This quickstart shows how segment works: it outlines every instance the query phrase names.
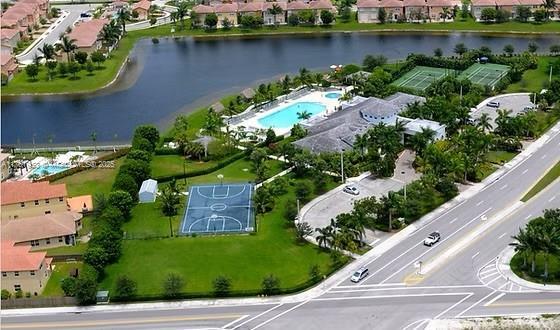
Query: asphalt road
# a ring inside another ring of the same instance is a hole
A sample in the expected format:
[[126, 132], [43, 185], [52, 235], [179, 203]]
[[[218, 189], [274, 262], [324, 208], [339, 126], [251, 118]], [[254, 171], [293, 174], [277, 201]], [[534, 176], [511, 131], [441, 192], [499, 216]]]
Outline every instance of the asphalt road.
[[[530, 219], [541, 214], [544, 209], [560, 207], [560, 179], [556, 181], [528, 202], [523, 204], [503, 218], [504, 211], [515, 205], [527, 190], [554, 164], [560, 160], [560, 134], [556, 132], [540, 149], [483, 190], [444, 213], [368, 264], [370, 276], [357, 285], [345, 279], [328, 287], [326, 292], [319, 296], [298, 300], [262, 300], [261, 304], [253, 300], [236, 300], [239, 305], [190, 308], [169, 307], [162, 309], [144, 307], [138, 310], [119, 311], [118, 307], [109, 312], [67, 313], [2, 317], [2, 329], [53, 329], [76, 328], [148, 329], [195, 329], [208, 328], [243, 329], [423, 329], [430, 319], [503, 315], [560, 313], [560, 292], [541, 292], [513, 285], [492, 270], [492, 262], [511, 241], [511, 236]], [[437, 229], [442, 233], [442, 241], [430, 248], [423, 246], [422, 242], [426, 235]], [[413, 266], [419, 259], [434, 266], [422, 276], [416, 275], [417, 269]], [[462, 244], [461, 239], [473, 234], [478, 233], [447, 259], [444, 254]], [[496, 216], [499, 220], [482, 232], [476, 232]]]

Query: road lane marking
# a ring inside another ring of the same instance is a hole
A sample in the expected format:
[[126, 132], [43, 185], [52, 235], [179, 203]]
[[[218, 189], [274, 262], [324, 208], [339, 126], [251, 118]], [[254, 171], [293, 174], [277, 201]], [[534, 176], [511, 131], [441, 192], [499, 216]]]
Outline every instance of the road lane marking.
[[504, 237], [507, 233], [504, 233], [497, 238], [500, 239]]
[[254, 320], [279, 307], [283, 305], [282, 303], [268, 309], [261, 313], [251, 318], [246, 321], [235, 326], [235, 327], [231, 329], [234, 330]]
[[477, 305], [481, 302], [483, 301], [492, 295], [496, 292], [498, 291], [494, 290], [493, 291], [476, 302], [455, 316], [455, 318], [460, 317], [468, 311], [475, 307]]
[[508, 187], [508, 184], [506, 184], [499, 189], [502, 190], [503, 190]]
[[413, 329], [415, 330], [422, 326], [425, 323], [430, 321], [430, 319], [421, 319], [413, 322], [404, 327], [403, 330], [407, 330], [413, 326], [415, 326]]
[[[383, 287], [400, 286], [404, 286], [407, 284], [403, 283], [385, 283], [383, 284], [373, 284], [363, 285], [360, 287]], [[340, 286], [336, 286], [331, 288], [332, 291], [332, 289], [341, 288], [355, 288], [358, 286], [356, 285], [342, 285]]]
[[229, 323], [223, 326], [222, 328], [225, 329], [231, 326], [236, 323], [237, 323], [250, 316], [251, 315], [243, 315], [243, 316], [237, 319], [236, 319]]
[[495, 269], [492, 269], [492, 272], [486, 273], [485, 272], [484, 276], [480, 276], [480, 279], [483, 280], [487, 278], [492, 277], [497, 274], [499, 274], [499, 271]]
[[252, 328], [252, 330], [258, 329], [259, 328], [265, 325], [282, 316], [300, 307], [310, 301], [308, 300], [306, 300], [302, 302], [277, 315], [263, 322]]
[[484, 200], [483, 200], [479, 202], [475, 205], [478, 206], [479, 206], [483, 204], [484, 202]]
[[503, 297], [506, 293], [502, 293], [498, 295], [489, 301], [485, 304], [483, 305], [486, 307], [490, 305], [499, 299]]
[[[487, 274], [491, 272], [496, 272], [496, 269], [494, 268], [490, 268], [488, 269], [487, 269], [483, 271], [479, 272], [479, 275], [482, 275]], [[485, 265], [483, 268], [486, 267]]]
[[552, 197], [547, 201], [550, 202], [551, 202], [556, 199], [556, 195]]
[[500, 273], [499, 275], [490, 281], [485, 284], [488, 286], [492, 283], [501, 278], [502, 278], [502, 276]]
[[528, 171], [528, 169], [525, 169], [522, 173], [522, 174], [526, 174]]
[[535, 300], [531, 301], [512, 301], [493, 304], [488, 307], [496, 307], [515, 306], [525, 306], [530, 305], [528, 306], [537, 305], [560, 305], [560, 300]]
[[387, 288], [368, 288], [360, 289], [363, 287], [358, 287], [354, 286], [355, 290], [340, 290], [332, 291], [332, 289], [326, 293], [332, 294], [343, 293], [366, 292], [384, 291], [405, 290], [419, 290], [436, 289], [440, 290], [441, 289], [446, 289], [469, 288], [475, 288], [486, 287], [483, 285], [460, 285], [458, 286], [423, 286], [411, 287]]
[[532, 214], [530, 214], [523, 219], [526, 220], [527, 220], [531, 218], [532, 216]]
[[[482, 212], [466, 223], [464, 224], [448, 236], [442, 240], [441, 241], [438, 245], [439, 246], [451, 238], [456, 234], [472, 223], [480, 218], [480, 216], [485, 214], [492, 210], [492, 207], [489, 207], [489, 208]], [[406, 264], [397, 271], [379, 283], [384, 283], [394, 276], [399, 273], [403, 270], [407, 268], [425, 255], [432, 251], [431, 249], [427, 249], [426, 251], [419, 256], [414, 259], [410, 262]], [[422, 245], [422, 242], [418, 243]]]
[[449, 223], [451, 224], [458, 220], [457, 216], [456, 218], [452, 219]]
[[2, 325], [2, 329], [12, 329], [47, 328], [65, 328], [69, 327], [73, 328], [80, 327], [95, 327], [104, 326], [127, 325], [153, 323], [163, 323], [174, 322], [191, 321], [212, 320], [229, 319], [234, 318], [236, 319], [243, 316], [242, 314], [222, 314], [220, 315], [201, 315], [197, 316], [169, 317], [135, 318], [127, 319], [95, 320], [88, 321], [52, 322], [30, 323], [6, 324], [5, 321]]
[[457, 306], [475, 294], [471, 293], [448, 308], [443, 311], [439, 314], [434, 317], [434, 319], [438, 319], [439, 318]]
[[470, 258], [473, 259], [479, 255], [480, 253], [480, 251], [476, 253]]
[[439, 296], [460, 296], [474, 294], [473, 292], [451, 292], [449, 293], [433, 293], [413, 294], [391, 295], [383, 295], [367, 296], [345, 297], [320, 298], [311, 299], [314, 301], [327, 301], [350, 300], [374, 299], [398, 298], [424, 297]]
[[544, 160], [547, 156], [545, 153], [541, 158], [541, 160]]

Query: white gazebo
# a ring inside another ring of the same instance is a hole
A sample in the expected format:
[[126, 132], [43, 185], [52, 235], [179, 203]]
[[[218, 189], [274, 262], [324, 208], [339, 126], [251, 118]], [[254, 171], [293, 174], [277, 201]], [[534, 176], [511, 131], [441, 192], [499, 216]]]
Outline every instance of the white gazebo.
[[139, 202], [142, 203], [151, 203], [155, 202], [157, 193], [157, 181], [152, 179], [148, 179], [148, 180], [143, 181], [138, 194], [139, 196]]

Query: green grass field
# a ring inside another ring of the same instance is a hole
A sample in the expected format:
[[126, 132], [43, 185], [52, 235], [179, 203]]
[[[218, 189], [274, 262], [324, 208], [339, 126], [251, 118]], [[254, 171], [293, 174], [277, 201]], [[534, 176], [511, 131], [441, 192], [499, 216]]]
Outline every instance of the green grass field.
[[[232, 280], [232, 290], [260, 290], [262, 278], [272, 273], [279, 278], [283, 289], [306, 283], [309, 279], [309, 269], [314, 265], [319, 265], [322, 273], [330, 271], [329, 254], [308, 243], [296, 243], [294, 230], [286, 222], [283, 217], [284, 206], [287, 201], [294, 198], [294, 187], [297, 181], [289, 189], [288, 193], [277, 198], [274, 210], [257, 218], [258, 230], [257, 234], [245, 235], [184, 237], [152, 240], [125, 240], [123, 246], [123, 254], [117, 263], [107, 267], [106, 275], [101, 284], [101, 288], [112, 289], [118, 274], [126, 274], [138, 282], [138, 295], [157, 295], [162, 293], [162, 282], [169, 272], [181, 273], [186, 281], [185, 292], [210, 292], [212, 288], [212, 279], [223, 274]], [[135, 226], [142, 227], [141, 222], [150, 221], [147, 216], [145, 220], [134, 218], [125, 227]], [[329, 182], [329, 189], [337, 185]], [[161, 218], [152, 220], [163, 220], [168, 227], [166, 219]], [[131, 223], [138, 220], [138, 224]], [[161, 224], [162, 231], [165, 226]]]
[[[513, 257], [510, 263], [511, 268], [514, 273], [520, 277], [529, 281], [539, 283], [544, 283], [544, 278], [541, 276], [544, 272], [544, 255], [538, 254], [536, 258], [536, 269], [535, 273], [531, 273], [530, 268], [530, 262], [528, 259], [526, 268], [523, 267], [523, 256], [518, 253], [516, 253]], [[551, 255], [549, 258], [549, 277], [546, 283], [551, 284], [560, 284], [560, 256]]]
[[98, 168], [85, 170], [63, 178], [52, 183], [66, 183], [69, 196], [71, 197], [83, 195], [92, 195], [95, 193], [109, 193], [119, 168], [123, 164], [124, 158], [115, 160], [115, 168]]
[[510, 152], [501, 150], [495, 151], [497, 150], [492, 150], [494, 151], [489, 151], [486, 155], [486, 157], [487, 161], [494, 164], [501, 165], [513, 159], [517, 154], [517, 153]]
[[512, 92], [538, 92], [544, 88], [548, 88], [548, 83], [550, 66], [553, 61], [558, 61], [560, 57], [539, 57], [538, 62], [538, 67], [535, 69], [524, 71], [521, 81], [511, 84], [507, 87], [506, 91], [511, 93]]
[[54, 268], [45, 288], [41, 295], [46, 297], [51, 296], [63, 296], [64, 294], [60, 286], [61, 282], [64, 278], [68, 277], [71, 270], [77, 268], [78, 268], [80, 271], [83, 265], [82, 262], [56, 262], [52, 264]]
[[186, 162], [184, 157], [179, 155], [157, 155], [152, 158], [150, 165], [152, 170], [152, 176], [157, 177], [169, 175], [178, 175], [183, 173], [183, 168], [188, 173], [194, 171], [205, 169], [216, 165], [216, 161], [205, 161], [205, 162], [193, 160], [187, 160]]
[[521, 201], [526, 202], [530, 199], [536, 195], [542, 190], [546, 188], [547, 186], [560, 177], [560, 162], [558, 162], [531, 188], [521, 200]]
[[433, 83], [449, 75], [454, 71], [446, 69], [430, 67], [420, 66], [416, 66], [416, 67], [391, 84], [395, 86], [422, 91], [423, 91]]
[[472, 83], [480, 85], [493, 87], [499, 82], [502, 77], [506, 75], [510, 68], [509, 66], [496, 64], [483, 64], [475, 63], [468, 68], [459, 75], [458, 79], [469, 79]]

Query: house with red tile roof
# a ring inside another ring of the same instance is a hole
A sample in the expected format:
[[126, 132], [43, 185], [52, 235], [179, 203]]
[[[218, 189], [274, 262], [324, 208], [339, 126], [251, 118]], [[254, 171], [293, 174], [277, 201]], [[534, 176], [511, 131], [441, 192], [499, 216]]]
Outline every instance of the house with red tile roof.
[[243, 15], [249, 15], [262, 17], [264, 2], [250, 2], [248, 3], [239, 3], [238, 8], [238, 12], [240, 16]]
[[48, 8], [48, 1], [44, 0], [22, 0], [16, 2], [3, 13], [1, 19], [1, 24], [2, 28], [10, 28], [19, 30], [22, 35], [23, 36], [29, 33], [34, 26], [40, 23], [40, 17], [46, 17]]
[[199, 26], [203, 26], [207, 15], [213, 13], [215, 14], [215, 10], [214, 6], [212, 6], [200, 4], [193, 7], [192, 10], [193, 16], [195, 21], [194, 24]]
[[300, 0], [298, 0], [287, 3], [287, 17], [289, 17], [294, 14], [296, 14], [304, 10], [308, 10], [310, 9], [309, 4], [306, 3]]
[[105, 25], [109, 23], [109, 19], [91, 19], [93, 20], [82, 22], [77, 24], [68, 35], [69, 38], [74, 40], [77, 47], [77, 51], [82, 51], [90, 54], [101, 48], [102, 44], [101, 39], [101, 33]]
[[45, 181], [39, 182], [24, 181], [19, 181], [3, 182], [0, 184], [1, 190], [0, 200], [1, 204], [1, 219], [2, 223], [8, 221], [19, 220], [24, 221], [24, 218], [38, 216], [48, 214], [68, 211], [66, 184], [51, 184]]
[[482, 11], [487, 8], [491, 8], [496, 9], [497, 7], [496, 0], [472, 0], [471, 3], [471, 13], [473, 17], [477, 20], [480, 20]]
[[18, 69], [18, 65], [14, 56], [11, 52], [12, 51], [4, 51], [0, 54], [1, 72], [2, 74], [7, 76], [8, 77], [8, 81], [11, 80]]
[[238, 26], [237, 14], [239, 5], [236, 3], [226, 3], [215, 6], [215, 12], [218, 18], [217, 28], [222, 28], [226, 20], [228, 21], [230, 26]]
[[379, 23], [379, 11], [382, 6], [380, 0], [357, 0], [358, 17], [358, 23]]
[[433, 22], [446, 21], [453, 20], [453, 11], [454, 5], [451, 0], [428, 0], [427, 2], [428, 8], [428, 12], [429, 20]]
[[1, 44], [4, 48], [4, 46], [8, 47], [12, 49], [16, 47], [18, 42], [21, 38], [20, 32], [16, 29], [8, 28], [3, 28], [0, 30], [1, 38]]
[[64, 246], [71, 246], [75, 245], [77, 232], [81, 227], [82, 214], [74, 212], [61, 212], [59, 213], [49, 214], [33, 217], [26, 218], [18, 221], [9, 221], [1, 225], [1, 237], [2, 241], [13, 241], [15, 246], [29, 246], [33, 250], [53, 248]]
[[428, 19], [429, 15], [428, 10], [428, 5], [426, 0], [404, 0], [403, 2], [405, 13], [406, 20], [412, 22], [421, 22]]
[[147, 20], [149, 16], [149, 11], [151, 6], [151, 2], [148, 0], [142, 0], [132, 5], [132, 11], [138, 13], [138, 19], [141, 20]]
[[1, 259], [0, 270], [2, 275], [1, 282], [1, 289], [6, 290], [13, 293], [17, 291], [28, 292], [36, 296], [42, 293], [50, 277], [52, 258], [47, 258], [45, 251], [30, 252], [31, 246], [16, 246], [13, 241], [3, 240], [0, 245], [1, 255]]
[[[286, 24], [287, 2], [263, 2], [263, 19], [265, 25], [270, 25], [279, 24]], [[275, 15], [271, 14], [270, 11], [274, 5], [278, 6], [282, 9], [282, 13]]]
[[309, 7], [315, 14], [315, 20], [316, 24], [323, 24], [320, 15], [322, 11], [329, 11], [333, 13], [334, 14], [336, 14], [336, 8], [335, 8], [330, 0], [315, 0], [309, 2]]

